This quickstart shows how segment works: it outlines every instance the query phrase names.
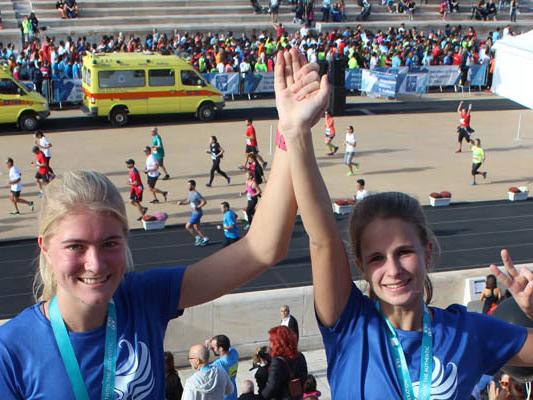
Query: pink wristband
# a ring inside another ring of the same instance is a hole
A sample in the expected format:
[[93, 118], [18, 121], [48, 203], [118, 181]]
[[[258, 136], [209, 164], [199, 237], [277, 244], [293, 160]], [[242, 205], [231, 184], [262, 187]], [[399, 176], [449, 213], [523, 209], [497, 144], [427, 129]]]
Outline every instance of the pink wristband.
[[276, 131], [275, 139], [275, 143], [277, 146], [279, 148], [284, 151], [287, 151], [286, 143], [283, 135], [279, 130], [278, 128]]

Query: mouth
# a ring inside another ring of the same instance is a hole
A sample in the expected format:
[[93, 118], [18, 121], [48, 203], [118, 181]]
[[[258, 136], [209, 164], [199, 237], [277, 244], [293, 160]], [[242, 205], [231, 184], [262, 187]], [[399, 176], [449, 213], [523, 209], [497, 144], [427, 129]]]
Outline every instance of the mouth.
[[77, 279], [80, 283], [81, 282], [86, 285], [93, 286], [103, 285], [104, 284], [110, 279], [111, 275], [105, 275], [107, 276], [97, 277], [81, 277]]
[[384, 287], [392, 291], [398, 291], [409, 285], [410, 281], [411, 283], [411, 278], [407, 280], [398, 282], [387, 284], [383, 284]]

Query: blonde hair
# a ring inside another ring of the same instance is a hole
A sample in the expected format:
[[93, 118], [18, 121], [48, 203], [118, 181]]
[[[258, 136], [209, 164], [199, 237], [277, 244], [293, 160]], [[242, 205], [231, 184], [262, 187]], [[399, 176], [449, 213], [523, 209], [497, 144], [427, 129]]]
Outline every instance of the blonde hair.
[[[38, 235], [42, 236], [44, 244], [48, 242], [55, 232], [58, 223], [77, 208], [84, 208], [93, 212], [107, 214], [116, 218], [122, 223], [124, 236], [127, 238], [129, 230], [124, 202], [117, 189], [109, 179], [101, 173], [92, 171], [67, 171], [62, 176], [55, 179], [46, 187], [39, 216], [39, 230]], [[41, 250], [38, 260], [38, 265], [33, 284], [33, 294], [36, 301], [48, 301], [56, 294], [56, 282], [52, 271]], [[133, 261], [129, 247], [126, 242], [125, 248], [126, 270], [133, 271]]]

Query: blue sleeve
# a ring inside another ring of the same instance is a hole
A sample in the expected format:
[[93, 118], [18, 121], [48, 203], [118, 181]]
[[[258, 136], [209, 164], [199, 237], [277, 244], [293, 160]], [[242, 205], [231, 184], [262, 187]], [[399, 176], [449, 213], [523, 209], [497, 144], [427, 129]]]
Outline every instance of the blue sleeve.
[[523, 346], [527, 338], [528, 333], [526, 328], [521, 326], [511, 324], [493, 317], [478, 313], [467, 312], [467, 328], [470, 332], [474, 332], [477, 350], [481, 360], [480, 364], [486, 368], [483, 372], [487, 375], [493, 375], [499, 370], [514, 356], [518, 353]]
[[342, 337], [354, 330], [359, 316], [362, 310], [363, 301], [367, 300], [352, 281], [352, 287], [348, 301], [340, 317], [332, 327], [325, 327], [317, 317], [318, 324], [321, 332], [325, 340], [328, 338], [330, 339], [334, 336], [340, 335]]
[[128, 291], [134, 299], [133, 300], [140, 303], [143, 308], [148, 308], [152, 310], [158, 310], [164, 324], [182, 314], [184, 310], [178, 310], [179, 303], [183, 278], [186, 267], [180, 266], [178, 267], [153, 269], [143, 273], [138, 273], [128, 274], [126, 278], [126, 283], [129, 287]]
[[15, 367], [12, 357], [2, 341], [0, 343], [0, 392], [2, 400], [21, 400], [24, 398], [18, 395], [18, 394], [22, 393], [20, 388], [16, 387], [16, 382], [18, 382], [18, 377], [22, 375], [22, 369]]

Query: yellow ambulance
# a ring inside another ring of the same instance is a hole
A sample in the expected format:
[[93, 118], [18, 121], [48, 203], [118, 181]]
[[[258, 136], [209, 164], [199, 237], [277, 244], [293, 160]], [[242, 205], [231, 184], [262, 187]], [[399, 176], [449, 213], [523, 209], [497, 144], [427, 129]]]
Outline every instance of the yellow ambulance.
[[193, 113], [201, 120], [206, 121], [214, 119], [216, 110], [221, 110], [225, 104], [223, 94], [213, 86], [207, 83], [202, 76], [193, 69], [192, 65], [174, 55], [165, 55], [150, 53], [97, 53], [84, 56], [82, 70], [83, 112], [93, 117], [107, 117], [113, 126], [125, 126], [130, 115], [143, 115], [183, 113]]
[[29, 131], [32, 131], [37, 129], [41, 120], [45, 119], [50, 115], [49, 106], [47, 100], [40, 94], [31, 90], [22, 83], [13, 78], [12, 74], [7, 66], [0, 66], [0, 124], [5, 123], [16, 123], [19, 128]]

